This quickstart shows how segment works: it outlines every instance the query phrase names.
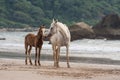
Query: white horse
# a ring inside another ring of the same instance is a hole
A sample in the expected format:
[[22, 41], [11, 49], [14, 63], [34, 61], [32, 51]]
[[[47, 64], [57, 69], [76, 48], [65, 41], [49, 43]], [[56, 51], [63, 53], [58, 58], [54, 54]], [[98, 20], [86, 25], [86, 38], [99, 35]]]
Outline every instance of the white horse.
[[68, 69], [70, 67], [69, 62], [69, 49], [71, 37], [68, 27], [64, 24], [60, 22], [58, 22], [58, 21], [53, 19], [53, 22], [51, 23], [50, 30], [48, 35], [51, 35], [50, 40], [50, 41], [52, 45], [53, 53], [54, 63], [54, 67], [59, 67], [59, 63], [60, 51], [60, 47], [65, 46], [66, 47], [66, 51], [67, 65]]

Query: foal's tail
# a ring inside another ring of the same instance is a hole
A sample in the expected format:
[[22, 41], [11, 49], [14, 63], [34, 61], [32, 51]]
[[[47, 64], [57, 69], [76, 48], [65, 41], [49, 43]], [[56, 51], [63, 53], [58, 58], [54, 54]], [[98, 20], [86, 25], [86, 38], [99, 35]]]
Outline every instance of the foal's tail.
[[27, 42], [27, 36], [25, 36], [24, 43], [25, 50], [25, 54], [27, 54], [28, 45]]

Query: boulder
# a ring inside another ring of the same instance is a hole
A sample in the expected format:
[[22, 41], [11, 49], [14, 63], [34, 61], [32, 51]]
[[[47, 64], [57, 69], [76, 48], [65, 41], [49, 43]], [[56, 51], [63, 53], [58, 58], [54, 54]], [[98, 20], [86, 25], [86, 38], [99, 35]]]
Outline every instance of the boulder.
[[78, 22], [80, 23], [77, 23], [69, 27], [69, 29], [71, 34], [71, 38], [72, 42], [74, 40], [85, 38], [93, 38], [95, 36], [94, 32], [91, 27], [87, 24], [83, 22]]
[[98, 24], [93, 27], [93, 29], [96, 35], [96, 38], [101, 37], [109, 39], [120, 39], [120, 17], [116, 14], [112, 14], [105, 16]]
[[0, 40], [6, 40], [6, 38], [0, 38]]

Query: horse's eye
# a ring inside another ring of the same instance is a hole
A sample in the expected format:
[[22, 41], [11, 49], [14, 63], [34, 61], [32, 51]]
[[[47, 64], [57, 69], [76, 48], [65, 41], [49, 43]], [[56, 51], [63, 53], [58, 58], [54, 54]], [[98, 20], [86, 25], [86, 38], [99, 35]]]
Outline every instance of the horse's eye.
[[52, 26], [51, 31], [53, 28]]

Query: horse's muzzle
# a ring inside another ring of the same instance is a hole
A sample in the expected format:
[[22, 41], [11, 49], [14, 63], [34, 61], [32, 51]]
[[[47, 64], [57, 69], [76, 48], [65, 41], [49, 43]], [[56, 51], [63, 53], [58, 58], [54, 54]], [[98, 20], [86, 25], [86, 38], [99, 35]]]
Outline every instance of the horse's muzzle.
[[53, 35], [49, 33], [47, 36], [47, 37], [51, 37]]

